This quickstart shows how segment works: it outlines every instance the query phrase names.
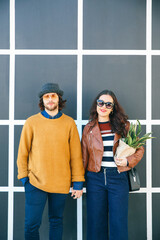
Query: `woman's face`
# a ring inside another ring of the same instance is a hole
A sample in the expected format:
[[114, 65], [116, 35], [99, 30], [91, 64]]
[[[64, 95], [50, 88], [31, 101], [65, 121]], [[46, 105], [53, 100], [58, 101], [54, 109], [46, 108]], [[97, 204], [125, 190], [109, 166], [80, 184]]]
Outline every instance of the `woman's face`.
[[108, 103], [109, 106], [109, 103], [113, 103], [111, 104], [115, 103], [113, 102], [113, 98], [109, 95], [101, 95], [99, 98], [99, 100], [103, 100], [102, 101], [103, 106], [98, 106], [97, 104], [97, 109], [98, 117], [99, 121], [103, 121], [104, 120], [109, 121], [109, 116], [113, 109], [113, 107], [109, 108], [107, 108], [105, 104], [103, 104], [103, 102], [106, 103]]

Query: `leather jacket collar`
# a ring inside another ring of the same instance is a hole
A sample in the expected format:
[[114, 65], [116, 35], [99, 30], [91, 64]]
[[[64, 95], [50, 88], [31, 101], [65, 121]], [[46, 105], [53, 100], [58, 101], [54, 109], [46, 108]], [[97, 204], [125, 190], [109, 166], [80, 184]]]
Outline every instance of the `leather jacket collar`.
[[[90, 125], [89, 131], [91, 132], [92, 130], [92, 133], [98, 141], [103, 142], [102, 139], [100, 130], [98, 122], [98, 120], [94, 121], [92, 121], [88, 124]], [[121, 137], [121, 135], [116, 133], [115, 134], [114, 141], [113, 152], [115, 155], [115, 152], [118, 142]], [[116, 147], [115, 145], [116, 143]]]

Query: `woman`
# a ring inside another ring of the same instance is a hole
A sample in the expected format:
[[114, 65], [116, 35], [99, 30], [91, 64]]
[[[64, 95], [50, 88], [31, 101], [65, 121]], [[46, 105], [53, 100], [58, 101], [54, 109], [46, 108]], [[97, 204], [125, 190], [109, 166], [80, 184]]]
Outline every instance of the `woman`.
[[135, 153], [129, 157], [125, 158], [117, 158], [114, 162], [114, 156], [118, 144], [118, 140], [122, 137], [126, 137], [130, 125], [127, 120], [128, 118], [123, 109], [118, 102], [116, 97], [112, 91], [105, 90], [98, 94], [98, 95], [94, 101], [90, 111], [90, 120], [84, 129], [82, 139], [82, 148], [84, 167], [86, 171], [87, 208], [87, 240], [128, 240], [128, 206], [129, 188], [127, 171], [136, 165], [142, 159], [144, 151], [143, 147], [138, 148]]

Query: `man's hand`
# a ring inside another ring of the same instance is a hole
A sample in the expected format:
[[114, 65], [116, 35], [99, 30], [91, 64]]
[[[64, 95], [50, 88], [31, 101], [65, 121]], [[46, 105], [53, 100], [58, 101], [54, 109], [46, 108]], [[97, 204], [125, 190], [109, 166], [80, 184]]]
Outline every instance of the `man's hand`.
[[72, 187], [71, 192], [72, 192], [71, 197], [73, 197], [73, 199], [76, 199], [81, 197], [83, 193], [83, 189], [81, 190], [74, 190]]

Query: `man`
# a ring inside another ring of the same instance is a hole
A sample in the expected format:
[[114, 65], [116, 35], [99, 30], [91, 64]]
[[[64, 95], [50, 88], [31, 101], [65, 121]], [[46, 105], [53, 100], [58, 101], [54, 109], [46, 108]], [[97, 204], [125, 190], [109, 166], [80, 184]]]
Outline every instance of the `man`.
[[58, 84], [50, 83], [46, 83], [42, 88], [39, 94], [40, 101], [39, 106], [42, 112], [32, 116], [26, 120], [22, 132], [19, 147], [17, 163], [18, 167], [18, 178], [23, 182], [25, 189], [25, 240], [39, 240], [39, 229], [41, 222], [43, 211], [48, 198], [49, 218], [50, 228], [49, 239], [60, 240], [62, 239], [63, 220], [63, 213], [65, 204], [65, 200], [69, 192], [71, 181], [73, 184], [72, 195], [74, 199], [78, 198], [82, 195], [83, 191], [84, 172], [82, 160], [80, 140], [76, 125], [72, 118], [62, 113], [61, 111], [67, 101], [62, 99], [63, 91], [59, 89]]

